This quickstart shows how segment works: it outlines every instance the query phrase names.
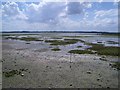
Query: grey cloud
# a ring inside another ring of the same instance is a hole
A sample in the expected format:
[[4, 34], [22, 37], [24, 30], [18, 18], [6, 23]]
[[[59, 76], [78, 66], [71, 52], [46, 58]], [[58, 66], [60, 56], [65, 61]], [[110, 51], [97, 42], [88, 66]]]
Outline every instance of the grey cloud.
[[80, 3], [81, 2], [69, 2], [67, 5], [67, 14], [71, 15], [72, 14], [82, 14], [80, 13], [84, 10], [82, 10], [82, 7]]
[[[26, 3], [26, 4], [23, 3], [23, 5], [25, 5], [26, 8], [23, 9], [25, 10], [21, 10], [20, 6], [18, 6], [22, 4], [22, 3], [20, 4], [19, 2], [19, 4], [14, 2], [11, 2], [4, 4], [2, 9], [3, 11], [3, 15], [2, 13], [3, 17], [7, 18], [6, 17], [10, 18], [11, 17], [15, 19], [22, 19], [26, 20], [31, 23], [39, 22], [46, 23], [55, 24], [59, 22], [60, 18], [67, 18], [67, 15], [80, 14], [83, 12], [83, 8], [82, 4], [79, 3], [81, 2], [70, 2], [66, 4], [65, 2], [38, 2], [37, 4], [35, 3], [28, 3], [30, 4]], [[25, 6], [23, 6], [21, 6], [23, 7]]]
[[41, 6], [41, 2], [38, 6], [36, 6], [33, 4], [29, 6], [28, 5], [28, 10], [26, 12], [29, 19], [28, 21], [33, 22], [39, 22], [47, 23], [51, 22], [49, 23], [55, 22], [61, 13], [64, 12], [64, 7], [65, 9], [64, 3], [54, 3], [56, 2], [52, 3], [54, 2], [51, 3], [49, 2]]

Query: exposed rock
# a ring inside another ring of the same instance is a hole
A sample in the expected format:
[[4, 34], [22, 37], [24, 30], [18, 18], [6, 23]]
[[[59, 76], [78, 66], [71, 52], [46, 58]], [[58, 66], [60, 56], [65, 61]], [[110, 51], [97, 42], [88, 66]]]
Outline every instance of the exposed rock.
[[21, 74], [21, 76], [24, 76], [24, 74]]
[[107, 59], [102, 57], [101, 56], [100, 60], [107, 61]]
[[49, 66], [46, 66], [47, 69]]
[[106, 58], [105, 54], [104, 56], [103, 54], [102, 58]]
[[96, 80], [99, 81], [101, 79], [99, 78]]
[[91, 74], [92, 72], [91, 71], [87, 71], [87, 74]]

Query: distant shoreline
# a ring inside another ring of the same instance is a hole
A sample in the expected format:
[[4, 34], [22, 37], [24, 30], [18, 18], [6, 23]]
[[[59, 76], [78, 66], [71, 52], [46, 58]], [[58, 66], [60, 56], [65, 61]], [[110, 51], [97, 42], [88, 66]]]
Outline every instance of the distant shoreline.
[[104, 32], [90, 31], [4, 31], [0, 33], [92, 33], [105, 34], [120, 34], [120, 32]]

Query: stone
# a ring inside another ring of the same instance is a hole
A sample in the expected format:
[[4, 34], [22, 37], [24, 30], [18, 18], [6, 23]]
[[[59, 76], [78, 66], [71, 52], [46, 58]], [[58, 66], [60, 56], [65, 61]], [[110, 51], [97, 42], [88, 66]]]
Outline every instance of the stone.
[[93, 73], [91, 71], [87, 71], [88, 75], [89, 74]]
[[105, 58], [100, 58], [100, 60], [107, 61], [107, 59]]
[[99, 78], [96, 80], [99, 81], [101, 79]]
[[24, 76], [24, 74], [21, 74], [21, 76]]

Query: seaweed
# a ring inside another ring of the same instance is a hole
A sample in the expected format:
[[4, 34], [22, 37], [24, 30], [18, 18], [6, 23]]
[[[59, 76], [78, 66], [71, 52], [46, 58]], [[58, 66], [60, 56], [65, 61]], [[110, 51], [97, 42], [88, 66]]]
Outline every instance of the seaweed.
[[60, 51], [60, 49], [58, 48], [54, 48], [50, 50], [54, 51]]
[[79, 54], [95, 54], [91, 51], [85, 50], [71, 50], [67, 53]]
[[112, 64], [109, 65], [113, 68], [117, 68], [115, 69], [120, 70], [120, 62], [116, 62]]

